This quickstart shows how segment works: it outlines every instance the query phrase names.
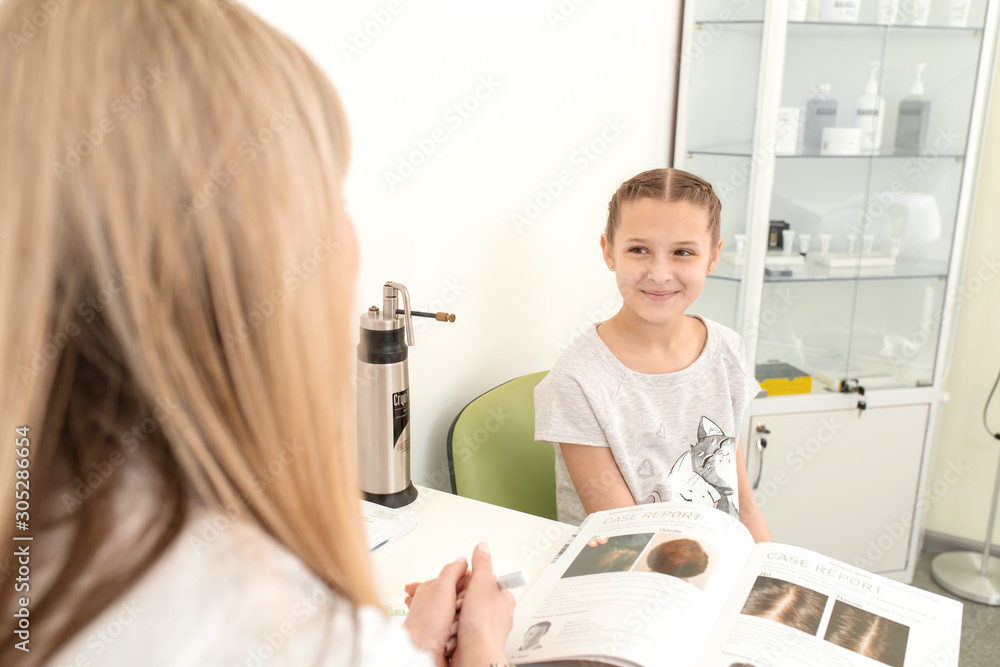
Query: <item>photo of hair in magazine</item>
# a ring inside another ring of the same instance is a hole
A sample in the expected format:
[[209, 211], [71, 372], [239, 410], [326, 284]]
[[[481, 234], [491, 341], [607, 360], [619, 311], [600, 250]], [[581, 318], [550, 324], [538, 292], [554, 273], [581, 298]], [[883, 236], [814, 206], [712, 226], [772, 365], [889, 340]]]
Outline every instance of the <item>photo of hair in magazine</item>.
[[838, 600], [834, 603], [833, 612], [824, 639], [832, 643], [883, 663], [895, 667], [903, 666], [909, 632], [909, 628], [902, 624]]
[[758, 576], [740, 613], [771, 620], [813, 635], [817, 633], [828, 596], [802, 586], [778, 579], [764, 576]]
[[614, 572], [624, 572], [629, 570], [636, 561], [652, 537], [653, 533], [636, 534], [613, 536], [605, 538], [598, 537], [592, 538], [575, 559], [563, 575], [564, 578]]
[[635, 572], [652, 572], [671, 576], [686, 581], [705, 591], [717, 558], [718, 551], [713, 545], [694, 539], [673, 533], [658, 533], [650, 542], [647, 548], [631, 569]]

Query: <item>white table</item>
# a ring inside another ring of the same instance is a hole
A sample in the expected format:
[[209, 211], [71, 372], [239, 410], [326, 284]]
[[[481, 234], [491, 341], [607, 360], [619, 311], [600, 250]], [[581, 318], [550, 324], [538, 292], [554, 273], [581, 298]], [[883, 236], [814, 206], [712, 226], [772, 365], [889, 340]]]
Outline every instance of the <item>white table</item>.
[[[501, 575], [523, 570], [532, 582], [561, 549], [576, 530], [574, 526], [435, 490], [418, 486], [418, 499], [404, 509], [415, 511], [418, 516], [416, 528], [373, 552], [372, 557], [379, 595], [391, 615], [403, 615], [404, 586], [408, 583], [428, 580], [438, 575], [443, 566], [463, 556], [471, 560], [473, 550], [480, 541], [486, 541], [489, 545], [496, 574]], [[527, 587], [512, 590], [519, 599]]]

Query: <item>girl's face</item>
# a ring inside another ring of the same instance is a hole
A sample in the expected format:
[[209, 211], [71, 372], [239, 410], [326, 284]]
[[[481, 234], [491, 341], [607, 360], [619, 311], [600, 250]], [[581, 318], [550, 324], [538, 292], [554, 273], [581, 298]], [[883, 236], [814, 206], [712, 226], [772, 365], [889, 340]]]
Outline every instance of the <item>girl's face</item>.
[[624, 302], [623, 309], [650, 324], [667, 324], [682, 316], [700, 294], [706, 278], [718, 262], [721, 240], [714, 248], [709, 230], [707, 210], [684, 201], [669, 202], [648, 198], [643, 198], [621, 206], [621, 216], [613, 247], [602, 234], [601, 243], [606, 263], [616, 274], [617, 283]]

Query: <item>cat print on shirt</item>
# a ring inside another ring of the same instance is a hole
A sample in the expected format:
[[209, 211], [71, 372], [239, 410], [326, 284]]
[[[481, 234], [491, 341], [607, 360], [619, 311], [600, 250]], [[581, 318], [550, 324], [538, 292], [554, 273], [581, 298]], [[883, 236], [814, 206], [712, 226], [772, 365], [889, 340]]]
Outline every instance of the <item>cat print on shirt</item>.
[[721, 428], [704, 415], [699, 422], [697, 442], [676, 460], [668, 475], [666, 485], [658, 485], [646, 502], [658, 502], [662, 500], [683, 500], [697, 504], [714, 507], [738, 519], [738, 510], [731, 497], [734, 493], [737, 481], [736, 458], [736, 439], [725, 435]]

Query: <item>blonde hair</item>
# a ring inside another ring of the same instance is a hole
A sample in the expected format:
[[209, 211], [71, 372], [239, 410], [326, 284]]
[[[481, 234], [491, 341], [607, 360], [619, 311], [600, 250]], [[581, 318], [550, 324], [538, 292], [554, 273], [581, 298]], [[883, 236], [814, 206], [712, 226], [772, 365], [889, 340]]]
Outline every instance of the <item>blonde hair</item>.
[[[312, 571], [355, 605], [376, 601], [359, 517], [354, 430], [350, 309], [356, 267], [354, 240], [340, 197], [348, 150], [345, 115], [330, 82], [300, 48], [238, 4], [198, 0], [104, 0], [42, 3], [10, 0], [0, 5], [0, 34], [14, 35], [0, 62], [0, 313], [0, 433], [9, 443], [16, 426], [30, 426], [31, 530], [40, 555], [53, 528], [67, 528], [72, 557], [49, 558], [56, 574], [43, 592], [32, 587], [32, 639], [42, 661], [138, 580], [180, 533], [192, 501], [213, 508], [240, 508], [240, 518], [257, 524], [301, 559]], [[104, 558], [115, 518], [108, 513], [137, 454], [152, 464], [163, 507], [138, 546]], [[0, 543], [11, 545], [16, 457], [0, 456]], [[9, 612], [1, 623], [0, 664], [18, 655]], [[17, 596], [12, 575], [0, 587], [0, 609], [12, 609]], [[260, 476], [278, 461], [284, 463], [279, 474]]]
[[683, 201], [706, 210], [708, 217], [708, 227], [711, 237], [713, 251], [719, 242], [721, 222], [721, 203], [710, 183], [699, 177], [675, 168], [662, 168], [645, 171], [629, 179], [620, 185], [610, 201], [605, 233], [608, 243], [613, 244], [615, 233], [621, 221], [621, 209], [624, 204], [645, 198], [669, 202]]

